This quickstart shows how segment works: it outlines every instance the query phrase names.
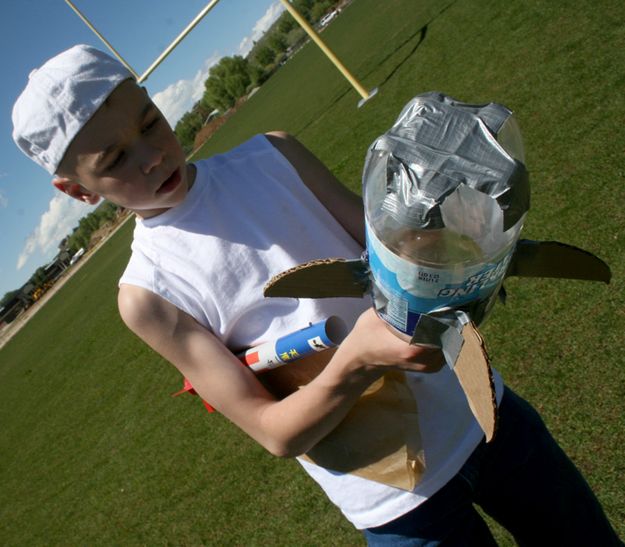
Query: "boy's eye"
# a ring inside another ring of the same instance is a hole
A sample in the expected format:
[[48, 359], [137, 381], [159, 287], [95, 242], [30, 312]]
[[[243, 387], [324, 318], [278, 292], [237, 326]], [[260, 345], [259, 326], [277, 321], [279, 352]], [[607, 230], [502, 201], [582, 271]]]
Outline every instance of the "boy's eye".
[[141, 133], [146, 133], [156, 126], [156, 124], [160, 121], [160, 117], [157, 116], [146, 124], [143, 128]]
[[112, 170], [119, 165], [120, 165], [123, 160], [124, 156], [124, 152], [120, 150], [115, 156], [113, 160], [109, 164], [106, 169], [107, 171], [111, 171]]

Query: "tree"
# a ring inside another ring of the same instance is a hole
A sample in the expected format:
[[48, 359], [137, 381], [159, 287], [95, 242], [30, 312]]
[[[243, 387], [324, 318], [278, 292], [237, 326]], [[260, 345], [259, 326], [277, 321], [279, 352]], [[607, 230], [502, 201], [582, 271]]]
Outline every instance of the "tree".
[[91, 233], [99, 228], [100, 224], [98, 217], [95, 214], [91, 213], [79, 219], [79, 230], [81, 230], [85, 233], [91, 234]]
[[234, 103], [234, 100], [227, 90], [223, 78], [211, 69], [211, 73], [205, 83], [206, 92], [205, 92], [211, 103], [215, 105], [219, 110], [224, 111], [228, 110]]
[[330, 9], [334, 4], [334, 2], [330, 0], [323, 0], [316, 3], [312, 8], [310, 12], [311, 21], [315, 22], [319, 21]]
[[282, 53], [287, 49], [288, 45], [286, 38], [283, 34], [278, 32], [274, 32], [269, 36], [267, 41], [269, 45], [276, 53]]
[[292, 5], [295, 9], [299, 13], [310, 22], [312, 21], [310, 17], [310, 12], [315, 3], [315, 0], [293, 0]]
[[95, 210], [79, 220], [79, 224], [75, 227], [70, 235], [62, 241], [63, 246], [59, 246], [61, 253], [67, 252], [71, 255], [75, 254], [80, 248], [88, 248], [90, 244], [92, 234], [102, 226], [112, 221], [116, 218], [119, 207], [115, 204], [108, 201], [103, 201], [101, 205]]
[[13, 290], [5, 293], [3, 297], [0, 301], [0, 309], [4, 307], [4, 306], [12, 301], [19, 293], [19, 289], [17, 290]]
[[216, 106], [210, 102], [210, 100], [205, 91], [202, 97], [199, 101], [204, 112], [206, 112], [206, 116], [204, 119], [215, 110], [216, 110]]
[[297, 25], [293, 17], [288, 12], [284, 12], [278, 19], [276, 27], [279, 32], [286, 35]]
[[39, 267], [32, 275], [29, 281], [36, 287], [41, 287], [46, 281], [46, 273], [44, 267]]
[[202, 127], [204, 119], [196, 112], [192, 110], [184, 114], [175, 127], [174, 131], [184, 150], [188, 153], [192, 151], [193, 149], [195, 137], [197, 133]]
[[62, 239], [57, 248], [61, 251], [66, 250], [69, 237], [70, 236], [66, 236], [63, 240]]
[[235, 100], [245, 95], [251, 82], [249, 62], [241, 56], [234, 56], [223, 58], [223, 64], [225, 71], [224, 78], [227, 90]]
[[203, 122], [214, 109], [209, 103], [201, 99], [195, 103], [192, 108], [191, 112], [195, 113]]
[[260, 86], [266, 79], [268, 77], [269, 73], [262, 68], [258, 63], [250, 63], [250, 71], [251, 85], [254, 87]]
[[267, 46], [261, 46], [256, 53], [256, 61], [262, 66], [267, 66], [271, 64], [275, 59], [276, 53], [273, 49]]
[[250, 66], [248, 61], [240, 56], [234, 56], [232, 57], [224, 57], [215, 65], [210, 69], [208, 78], [205, 83], [207, 100], [221, 110], [226, 110], [234, 105], [237, 99], [244, 95], [252, 81], [250, 74]]

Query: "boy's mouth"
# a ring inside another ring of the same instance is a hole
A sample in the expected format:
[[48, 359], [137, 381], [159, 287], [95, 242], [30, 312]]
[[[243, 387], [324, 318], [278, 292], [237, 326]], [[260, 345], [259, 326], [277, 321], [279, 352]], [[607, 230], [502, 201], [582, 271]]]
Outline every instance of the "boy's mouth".
[[156, 194], [163, 194], [168, 193], [172, 191], [180, 184], [181, 180], [180, 168], [177, 168], [170, 177], [168, 177], [158, 189]]

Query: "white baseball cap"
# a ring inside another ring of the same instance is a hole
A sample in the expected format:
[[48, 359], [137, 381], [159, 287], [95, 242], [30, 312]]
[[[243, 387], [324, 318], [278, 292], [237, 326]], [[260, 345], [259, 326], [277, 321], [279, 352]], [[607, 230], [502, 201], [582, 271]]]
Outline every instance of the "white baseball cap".
[[68, 147], [77, 134], [119, 84], [134, 76], [121, 62], [101, 51], [88, 45], [77, 45], [52, 58], [30, 73], [28, 83], [14, 105], [12, 113], [13, 128], [13, 138], [18, 147], [30, 158], [54, 175]]

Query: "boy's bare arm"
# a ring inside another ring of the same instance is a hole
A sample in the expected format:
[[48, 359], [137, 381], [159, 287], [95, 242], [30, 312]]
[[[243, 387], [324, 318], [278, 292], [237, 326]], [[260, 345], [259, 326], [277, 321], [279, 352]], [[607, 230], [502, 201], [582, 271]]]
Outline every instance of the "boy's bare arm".
[[157, 352], [176, 366], [183, 375], [190, 380], [197, 393], [273, 454], [288, 457], [304, 453], [337, 426], [367, 386], [382, 374], [386, 366], [396, 363], [398, 368], [422, 371], [437, 371], [442, 364], [440, 356], [430, 350], [410, 346], [392, 335], [372, 310], [363, 314], [352, 331], [338, 349], [326, 368], [308, 385], [281, 401], [277, 401], [219, 340], [190, 316], [150, 291], [131, 285], [122, 285], [119, 292], [119, 307], [121, 315], [128, 327]]
[[270, 132], [265, 134], [274, 147], [278, 149], [294, 167], [302, 180], [334, 217], [352, 237], [364, 247], [365, 243], [364, 226], [364, 211], [361, 197], [352, 192], [339, 181], [318, 158], [294, 137], [284, 132]]

